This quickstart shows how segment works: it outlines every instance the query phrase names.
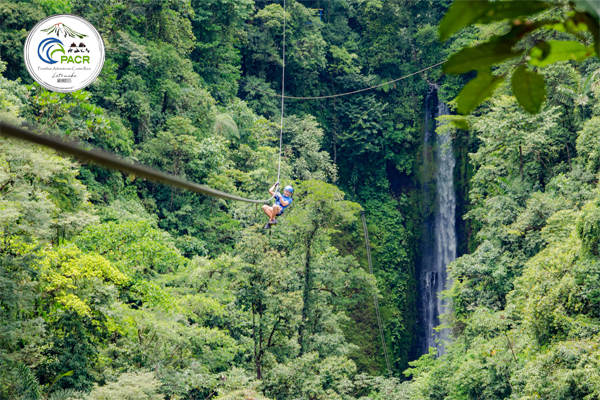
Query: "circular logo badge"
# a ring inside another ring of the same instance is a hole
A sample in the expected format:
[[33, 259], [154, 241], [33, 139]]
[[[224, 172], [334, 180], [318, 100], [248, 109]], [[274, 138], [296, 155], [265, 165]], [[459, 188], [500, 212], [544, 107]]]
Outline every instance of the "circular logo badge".
[[105, 57], [103, 40], [97, 30], [86, 20], [78, 16], [67, 14], [57, 14], [40, 21], [29, 33], [24, 48], [24, 58], [27, 69], [32, 78], [42, 86], [52, 91], [65, 93], [74, 91], [84, 88], [93, 82], [100, 73], [104, 63]]

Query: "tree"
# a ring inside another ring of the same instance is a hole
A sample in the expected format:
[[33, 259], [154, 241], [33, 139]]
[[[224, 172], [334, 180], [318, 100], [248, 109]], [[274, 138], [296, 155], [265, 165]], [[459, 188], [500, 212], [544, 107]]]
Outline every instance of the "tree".
[[298, 342], [300, 346], [300, 355], [306, 353], [309, 345], [307, 338], [311, 333], [313, 324], [316, 318], [313, 301], [314, 279], [314, 257], [319, 253], [319, 245], [327, 231], [349, 223], [357, 218], [356, 214], [360, 208], [357, 204], [344, 200], [344, 194], [332, 185], [317, 181], [306, 181], [298, 189], [296, 196], [301, 199], [294, 206], [294, 211], [286, 221], [295, 232], [296, 243], [302, 243], [297, 249], [304, 265], [303, 276], [303, 297], [302, 320], [298, 330]]
[[244, 309], [252, 312], [252, 337], [254, 344], [253, 356], [256, 379], [263, 379], [264, 363], [268, 366], [273, 363], [272, 357], [282, 360], [293, 358], [297, 350], [291, 341], [300, 322], [301, 294], [297, 287], [294, 263], [283, 253], [278, 251], [271, 246], [267, 237], [256, 230], [248, 230], [238, 245], [236, 249], [242, 262], [240, 269], [242, 280], [236, 301]]
[[486, 115], [479, 118], [473, 126], [481, 143], [477, 152], [472, 155], [473, 164], [480, 167], [474, 177], [474, 189], [470, 192], [474, 201], [484, 195], [482, 191], [495, 191], [493, 182], [498, 183], [498, 178], [514, 175], [520, 175], [521, 180], [544, 181], [544, 177], [552, 176], [553, 171], [549, 169], [549, 165], [554, 165], [562, 158], [565, 147], [561, 143], [564, 139], [562, 131], [558, 127], [559, 115], [554, 108], [546, 108], [540, 114], [531, 116], [519, 110], [513, 97], [503, 96], [492, 102], [492, 108]]
[[576, 144], [577, 148], [577, 152], [581, 163], [587, 171], [593, 174], [597, 173], [600, 165], [599, 159], [600, 157], [600, 128], [599, 130], [600, 117], [596, 116], [585, 122], [583, 129], [579, 132]]
[[1, 232], [4, 237], [15, 236], [27, 237], [36, 236], [43, 240], [51, 240], [56, 243], [69, 237], [97, 219], [90, 214], [89, 195], [82, 184], [76, 179], [78, 172], [71, 162], [59, 156], [53, 151], [39, 147], [29, 145], [14, 139], [0, 138], [0, 147], [2, 151], [0, 158], [0, 201], [3, 205], [4, 211], [0, 217]]
[[322, 141], [324, 134], [323, 129], [319, 127], [315, 118], [307, 117], [300, 119], [296, 116], [292, 116], [284, 119], [284, 130], [283, 134], [285, 145], [283, 152], [289, 159], [287, 163], [291, 169], [291, 177], [302, 181], [309, 180], [314, 180], [335, 182], [337, 178], [337, 172], [335, 166], [331, 163], [329, 155], [326, 151], [322, 151]]
[[[319, 86], [319, 72], [325, 68], [327, 48], [322, 36], [318, 20], [311, 11], [298, 2], [289, 2], [286, 8], [286, 71], [289, 76], [296, 76], [295, 80], [286, 83], [287, 91], [309, 93]], [[244, 70], [270, 82], [275, 82], [276, 89], [281, 87], [282, 44], [283, 38], [283, 8], [278, 4], [270, 4], [257, 11], [254, 17], [255, 24], [246, 26], [248, 44], [244, 50]]]
[[34, 4], [24, 1], [22, 2], [3, 2], [0, 12], [0, 59], [7, 63], [7, 77], [12, 80], [19, 78], [23, 78], [30, 82], [30, 77], [27, 75], [22, 67], [23, 63], [23, 49], [28, 31], [38, 22], [46, 16], [40, 4]]
[[57, 388], [71, 388], [88, 392], [93, 384], [94, 378], [91, 370], [97, 361], [98, 345], [104, 338], [107, 333], [107, 308], [116, 298], [117, 294], [114, 285], [124, 285], [128, 279], [103, 257], [95, 254], [85, 254], [74, 245], [67, 245], [55, 249], [43, 252], [40, 259], [34, 267], [39, 274], [41, 297], [38, 305], [45, 315], [51, 344], [44, 352], [45, 358], [40, 368], [41, 383], [53, 383], [55, 375], [73, 371], [70, 375], [64, 377], [56, 384]]
[[89, 400], [115, 400], [125, 398], [129, 400], [161, 400], [165, 397], [158, 393], [161, 383], [152, 372], [140, 372], [138, 373], [124, 373], [120, 375], [118, 381], [109, 383], [101, 387], [96, 386], [89, 396]]
[[209, 86], [213, 97], [220, 101], [231, 98], [237, 90], [237, 82], [240, 77], [240, 49], [243, 45], [245, 40], [242, 28], [242, 24], [249, 19], [252, 11], [252, 5], [251, 1], [213, 0], [196, 0], [191, 3], [194, 10], [194, 15], [192, 19], [192, 29], [197, 42], [191, 56], [196, 71]]

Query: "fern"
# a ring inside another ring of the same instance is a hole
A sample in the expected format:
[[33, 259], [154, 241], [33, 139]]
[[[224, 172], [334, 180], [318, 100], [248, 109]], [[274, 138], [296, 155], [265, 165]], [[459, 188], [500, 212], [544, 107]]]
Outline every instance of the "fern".
[[19, 378], [20, 389], [20, 393], [23, 399], [32, 400], [42, 400], [42, 393], [41, 388], [36, 378], [33, 374], [30, 368], [23, 364], [19, 364], [16, 369], [18, 380]]
[[600, 69], [598, 69], [589, 74], [584, 83], [583, 88], [583, 93], [586, 94], [590, 92], [593, 89], [596, 82], [595, 77], [596, 79], [596, 75], [600, 73]]
[[72, 389], [60, 389], [50, 394], [47, 400], [74, 400], [83, 399], [86, 393]]
[[[72, 389], [60, 389], [55, 391], [48, 395], [44, 395], [42, 388], [30, 368], [23, 364], [20, 364], [15, 368], [18, 381], [17, 383], [19, 387], [21, 398], [23, 400], [56, 400], [83, 399], [86, 393]], [[69, 376], [73, 374], [73, 370], [58, 376], [48, 390], [50, 391], [54, 383], [64, 376]]]

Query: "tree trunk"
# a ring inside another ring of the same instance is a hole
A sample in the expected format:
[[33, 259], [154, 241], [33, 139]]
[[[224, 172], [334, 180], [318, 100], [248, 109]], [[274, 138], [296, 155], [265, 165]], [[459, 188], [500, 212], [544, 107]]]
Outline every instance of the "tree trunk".
[[257, 379], [261, 380], [262, 376], [262, 355], [264, 354], [263, 345], [263, 340], [262, 331], [263, 321], [262, 319], [264, 310], [263, 312], [262, 302], [259, 302], [258, 306], [259, 320], [259, 330], [258, 341], [259, 345], [257, 363]]
[[254, 349], [255, 367], [258, 381], [259, 380], [261, 379], [261, 364], [259, 348], [259, 341], [258, 337], [256, 333], [256, 327], [255, 316], [256, 314], [255, 307], [253, 304], [252, 311], [252, 321], [253, 329]]
[[336, 165], [337, 159], [337, 146], [336, 136], [334, 132], [333, 141], [333, 164]]
[[522, 149], [521, 145], [519, 145], [520, 161], [520, 168], [521, 182], [525, 181], [524, 180], [523, 167], [523, 160]]
[[318, 225], [316, 225], [310, 233], [307, 239], [307, 245], [305, 267], [305, 283], [303, 293], [303, 299], [302, 320], [299, 329], [299, 333], [300, 357], [306, 352], [306, 338], [305, 338], [307, 326], [310, 326], [310, 294], [312, 287], [312, 273], [310, 264], [311, 258], [311, 251], [312, 243], [318, 229]]

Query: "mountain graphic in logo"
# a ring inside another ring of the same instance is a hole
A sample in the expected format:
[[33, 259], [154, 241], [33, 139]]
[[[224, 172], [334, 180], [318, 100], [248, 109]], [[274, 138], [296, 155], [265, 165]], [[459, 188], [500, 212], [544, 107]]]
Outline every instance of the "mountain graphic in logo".
[[[47, 38], [40, 42], [38, 46], [38, 55], [40, 59], [44, 62], [48, 64], [53, 64], [58, 62], [54, 60], [53, 61], [52, 56], [55, 52], [59, 52], [65, 54], [65, 50], [64, 49], [63, 44], [59, 39], [55, 38]], [[59, 47], [51, 51], [56, 44]]]
[[84, 34], [79, 33], [68, 27], [61, 22], [58, 23], [54, 24], [48, 28], [40, 30], [43, 32], [47, 32], [48, 35], [55, 33], [58, 38], [62, 33], [66, 39], [67, 36], [74, 38], [76, 37], [80, 39], [89, 36]]

